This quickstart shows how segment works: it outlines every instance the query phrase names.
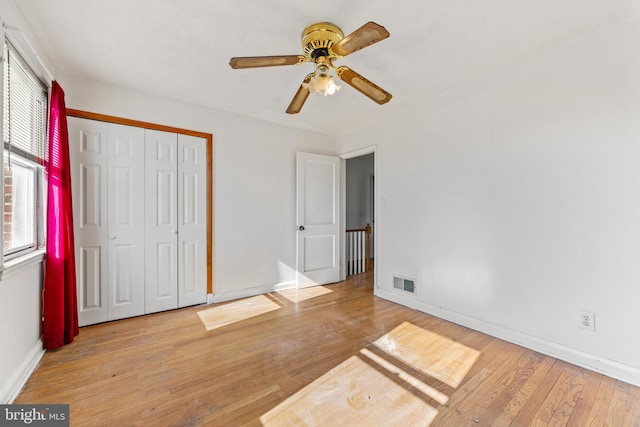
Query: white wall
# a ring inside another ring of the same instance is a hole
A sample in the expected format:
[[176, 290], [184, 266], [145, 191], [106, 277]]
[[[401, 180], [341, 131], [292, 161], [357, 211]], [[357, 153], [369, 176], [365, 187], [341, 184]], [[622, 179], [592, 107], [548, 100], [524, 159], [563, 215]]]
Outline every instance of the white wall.
[[371, 196], [371, 177], [374, 173], [374, 154], [370, 154], [346, 160], [346, 229], [363, 228], [367, 223], [372, 224], [372, 219], [370, 210]]
[[184, 103], [62, 74], [56, 77], [65, 91], [67, 108], [71, 108], [204, 132], [212, 133], [214, 141], [214, 300], [221, 300], [268, 291], [278, 287], [291, 286], [295, 280], [295, 151], [303, 151], [335, 155], [335, 142], [332, 137], [312, 132], [299, 130], [195, 105]]
[[372, 208], [372, 201], [373, 191], [371, 179], [375, 172], [375, 158], [373, 153], [351, 158], [346, 160], [346, 183], [345, 187], [346, 195], [344, 199], [346, 207], [345, 217], [346, 229], [357, 229], [364, 228], [368, 223], [372, 228], [369, 236], [370, 254], [370, 258], [374, 258], [374, 218]]
[[12, 273], [0, 282], [0, 342], [2, 346], [0, 353], [0, 403], [11, 402], [44, 352], [40, 338], [41, 334], [41, 297], [42, 269], [40, 261]]
[[[379, 191], [378, 240], [378, 294], [592, 368], [640, 385], [640, 345], [634, 325], [640, 324], [640, 60], [640, 20], [634, 19], [555, 49], [381, 122], [338, 138], [340, 154], [378, 143], [376, 179]], [[393, 274], [417, 278], [417, 295], [409, 297], [392, 287]], [[596, 314], [596, 333], [578, 328], [578, 310], [590, 310]]]

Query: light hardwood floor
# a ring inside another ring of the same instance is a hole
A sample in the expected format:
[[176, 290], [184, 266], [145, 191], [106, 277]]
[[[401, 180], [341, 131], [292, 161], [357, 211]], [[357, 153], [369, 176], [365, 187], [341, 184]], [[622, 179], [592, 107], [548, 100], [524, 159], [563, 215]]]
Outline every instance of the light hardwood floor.
[[287, 291], [215, 305], [194, 307], [82, 328], [74, 343], [46, 354], [15, 403], [69, 403], [72, 426], [233, 426], [240, 425], [263, 426], [298, 425], [350, 426], [358, 425], [425, 426], [640, 426], [640, 389], [630, 385], [373, 296], [371, 276], [367, 272], [342, 283], [298, 291]]

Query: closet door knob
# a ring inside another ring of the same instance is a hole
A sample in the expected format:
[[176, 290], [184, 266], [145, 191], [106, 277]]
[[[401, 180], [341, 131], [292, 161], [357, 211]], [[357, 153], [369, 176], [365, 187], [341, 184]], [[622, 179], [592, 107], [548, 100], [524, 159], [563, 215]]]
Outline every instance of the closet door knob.
[[108, 235], [108, 238], [111, 240], [115, 240], [116, 238], [116, 236], [114, 235]]

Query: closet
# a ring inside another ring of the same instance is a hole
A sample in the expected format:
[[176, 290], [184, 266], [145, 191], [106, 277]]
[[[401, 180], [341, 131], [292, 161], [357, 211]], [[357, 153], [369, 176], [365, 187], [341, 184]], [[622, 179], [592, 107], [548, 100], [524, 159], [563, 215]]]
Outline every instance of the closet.
[[73, 117], [68, 119], [74, 217], [74, 222], [79, 321], [81, 326], [202, 303], [206, 302], [207, 287], [206, 160], [206, 140], [200, 137]]

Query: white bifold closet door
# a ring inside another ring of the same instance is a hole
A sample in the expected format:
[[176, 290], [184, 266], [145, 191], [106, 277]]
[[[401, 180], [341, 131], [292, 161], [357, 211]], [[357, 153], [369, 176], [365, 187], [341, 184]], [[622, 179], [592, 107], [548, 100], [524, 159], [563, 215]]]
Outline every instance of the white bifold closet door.
[[178, 174], [177, 149], [177, 135], [174, 133], [146, 130], [145, 140], [146, 158], [145, 163], [146, 187], [145, 198], [147, 217], [146, 225], [145, 264], [145, 276], [146, 306], [147, 312], [153, 312], [171, 309], [178, 307], [178, 237], [177, 178]]
[[73, 194], [79, 315], [80, 325], [86, 325], [206, 302], [207, 283], [206, 238], [206, 147], [205, 139], [179, 134], [151, 130], [72, 117], [68, 119]]
[[80, 325], [93, 324], [109, 320], [107, 308], [108, 295], [107, 282], [107, 237], [108, 233], [107, 208], [107, 127], [105, 123], [68, 117], [68, 125], [74, 219], [77, 294]]
[[81, 324], [89, 324], [144, 314], [144, 288], [140, 285], [144, 280], [144, 169], [139, 166], [144, 163], [143, 129], [73, 118], [68, 119], [73, 196], [79, 315]]
[[202, 138], [182, 134], [178, 134], [178, 221], [179, 225], [178, 242], [178, 306], [183, 307], [206, 302], [207, 284], [207, 240], [206, 207], [207, 197], [206, 188], [207, 160], [206, 145]]
[[147, 313], [198, 304], [206, 301], [206, 272], [206, 147], [201, 138], [146, 129], [145, 143], [146, 147], [146, 196], [145, 200], [147, 213], [145, 257], [146, 276], [145, 281]]
[[145, 290], [141, 285], [144, 281], [145, 212], [144, 205], [144, 169], [140, 166], [144, 164], [144, 130], [140, 128], [111, 124], [108, 126], [107, 211], [108, 232], [107, 293], [108, 299], [107, 307], [109, 320], [119, 319], [144, 314], [145, 310], [144, 298]]

